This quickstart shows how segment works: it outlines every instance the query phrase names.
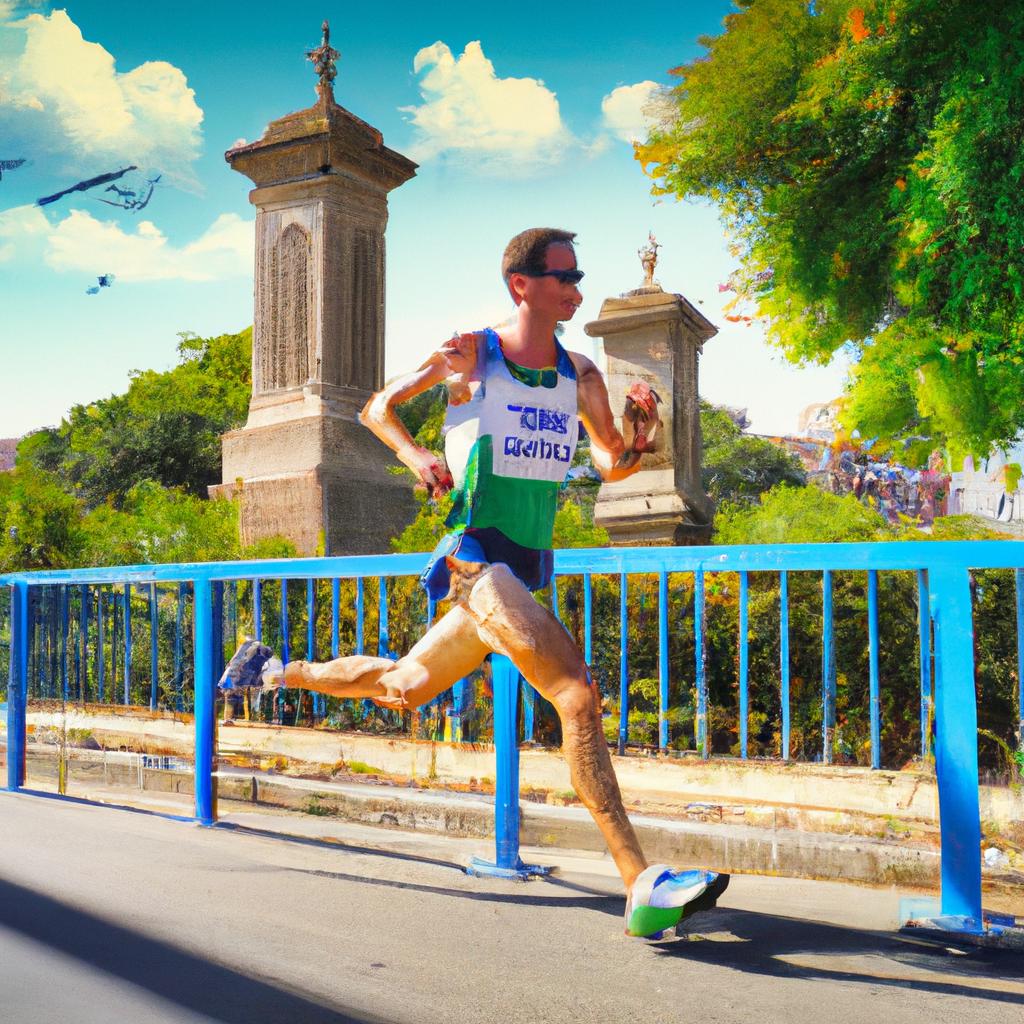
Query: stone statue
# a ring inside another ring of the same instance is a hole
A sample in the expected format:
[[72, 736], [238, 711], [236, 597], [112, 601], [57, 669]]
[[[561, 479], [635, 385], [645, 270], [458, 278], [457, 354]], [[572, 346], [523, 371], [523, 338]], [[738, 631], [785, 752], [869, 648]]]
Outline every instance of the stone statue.
[[336, 61], [340, 58], [340, 53], [329, 45], [330, 31], [328, 22], [325, 18], [322, 24], [322, 41], [320, 47], [306, 52], [307, 59], [313, 62], [315, 71], [319, 79], [317, 90], [321, 97], [332, 92], [332, 84], [336, 76]]
[[[370, 698], [381, 706], [401, 710], [422, 706], [477, 668], [490, 652], [505, 656], [555, 708], [562, 722], [563, 746], [574, 788], [599, 827], [627, 890], [626, 932], [634, 936], [658, 937], [691, 913], [711, 908], [728, 883], [728, 876], [701, 870], [674, 872], [664, 865], [648, 865], [624, 808], [601, 721], [599, 695], [579, 649], [558, 620], [530, 593], [548, 586], [553, 573], [552, 540], [558, 490], [571, 464], [582, 420], [590, 437], [593, 462], [605, 480], [622, 480], [639, 471], [643, 455], [652, 447], [659, 422], [656, 399], [644, 383], [633, 384], [627, 395], [634, 428], [627, 439], [616, 428], [602, 374], [589, 358], [562, 349], [554, 335], [557, 323], [571, 320], [582, 300], [572, 232], [543, 228], [520, 232], [506, 247], [501, 271], [517, 310], [515, 322], [498, 333], [492, 329], [457, 335], [441, 346], [417, 370], [395, 379], [371, 397], [359, 419], [406, 465], [433, 496], [453, 491], [452, 531], [435, 550], [421, 580], [431, 598], [450, 601], [450, 607], [400, 661], [358, 654], [319, 664], [295, 660], [265, 683], [313, 690], [344, 698]], [[455, 386], [445, 420], [445, 459], [416, 444], [398, 416], [397, 406], [441, 383]], [[233, 658], [237, 676], [251, 659], [251, 640]], [[235, 688], [229, 664], [224, 690]]]
[[661, 246], [657, 242], [653, 232], [649, 232], [648, 244], [645, 248], [639, 249], [638, 253], [645, 275], [642, 287], [655, 287], [654, 273], [657, 262], [657, 251]]

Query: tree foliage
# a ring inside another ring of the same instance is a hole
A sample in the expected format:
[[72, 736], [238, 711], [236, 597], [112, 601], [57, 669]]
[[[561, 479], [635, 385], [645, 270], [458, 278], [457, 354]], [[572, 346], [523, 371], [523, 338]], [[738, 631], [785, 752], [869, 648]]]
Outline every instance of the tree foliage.
[[726, 503], [718, 510], [715, 520], [714, 543], [727, 544], [830, 543], [896, 539], [883, 516], [874, 508], [861, 502], [853, 495], [837, 496], [813, 486], [795, 487], [782, 484], [762, 495], [760, 503], [754, 505]]
[[280, 537], [243, 548], [239, 539], [237, 506], [233, 502], [205, 500], [207, 485], [220, 481], [220, 433], [244, 422], [250, 393], [251, 331], [205, 339], [183, 333], [178, 347], [180, 363], [168, 372], [137, 371], [126, 393], [72, 408], [59, 427], [31, 433], [19, 443], [16, 470], [0, 476], [0, 571], [40, 568], [223, 560], [293, 555], [294, 545]]
[[806, 475], [796, 457], [769, 441], [743, 432], [726, 410], [702, 401], [700, 412], [702, 436], [702, 480], [705, 491], [716, 502], [753, 502], [768, 489], [783, 483], [798, 486], [806, 484]]
[[208, 485], [221, 482], [221, 433], [244, 424], [251, 387], [251, 328], [243, 332], [206, 339], [183, 333], [178, 348], [180, 363], [168, 372], [134, 371], [128, 391], [85, 405], [75, 405], [58, 427], [29, 434], [18, 446], [18, 463], [53, 473], [66, 489], [93, 508], [109, 501], [120, 507], [133, 487], [146, 480], [204, 497]]
[[673, 117], [636, 150], [657, 192], [708, 199], [719, 205], [743, 266], [733, 279], [738, 293], [768, 325], [769, 336], [793, 361], [825, 361], [847, 344], [856, 360], [845, 418], [848, 427], [894, 439], [923, 433], [960, 451], [987, 452], [991, 444], [1010, 440], [1024, 425], [1024, 192], [1024, 5], [957, 0], [739, 0], [721, 35], [701, 39], [708, 54], [676, 69]]

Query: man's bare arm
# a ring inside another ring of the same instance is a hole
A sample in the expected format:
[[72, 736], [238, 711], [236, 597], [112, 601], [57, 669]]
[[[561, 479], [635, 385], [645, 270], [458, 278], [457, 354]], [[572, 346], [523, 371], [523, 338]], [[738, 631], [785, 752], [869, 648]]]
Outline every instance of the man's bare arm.
[[396, 412], [398, 406], [441, 382], [468, 377], [476, 366], [476, 335], [455, 336], [429, 357], [416, 371], [396, 378], [371, 397], [359, 414], [359, 421], [395, 452], [397, 458], [410, 469], [434, 497], [451, 489], [452, 481], [444, 466], [432, 452], [416, 444]]
[[639, 471], [642, 452], [648, 449], [647, 437], [653, 437], [658, 418], [654, 400], [641, 410], [641, 419], [645, 421], [645, 430], [637, 432], [629, 445], [616, 426], [603, 376], [592, 361], [579, 353], [571, 352], [570, 357], [576, 369], [580, 417], [591, 439], [591, 453], [594, 464], [605, 481], [612, 482], [626, 478]]

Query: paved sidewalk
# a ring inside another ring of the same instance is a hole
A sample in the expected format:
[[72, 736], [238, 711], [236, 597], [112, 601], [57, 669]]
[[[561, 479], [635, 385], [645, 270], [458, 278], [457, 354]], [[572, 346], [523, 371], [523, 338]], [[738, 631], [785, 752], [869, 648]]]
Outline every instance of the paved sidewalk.
[[460, 867], [472, 853], [488, 853], [488, 843], [381, 829], [306, 816], [234, 813], [212, 830], [154, 815], [21, 794], [0, 793], [0, 1021], [242, 1022], [246, 1024], [363, 1021], [424, 1022], [679, 1022], [876, 1022], [882, 1015], [957, 1024], [1019, 1022], [1024, 1011], [1024, 964], [1019, 954], [929, 945], [893, 933], [900, 893], [837, 883], [748, 876], [735, 877], [718, 910], [693, 922], [701, 936], [652, 946], [622, 935], [623, 903], [619, 881], [607, 859], [597, 854], [548, 849], [523, 853], [559, 867], [553, 880], [518, 883], [468, 877]]

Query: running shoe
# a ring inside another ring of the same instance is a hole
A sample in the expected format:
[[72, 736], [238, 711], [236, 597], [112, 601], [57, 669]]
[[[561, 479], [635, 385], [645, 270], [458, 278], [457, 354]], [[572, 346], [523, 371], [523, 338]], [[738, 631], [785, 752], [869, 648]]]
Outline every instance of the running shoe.
[[652, 865], [643, 871], [634, 882], [627, 899], [625, 917], [627, 935], [649, 939], [660, 939], [683, 919], [713, 907], [728, 884], [729, 876], [705, 870], [674, 871], [665, 865]]
[[228, 663], [218, 683], [220, 690], [250, 689], [264, 686], [263, 673], [270, 660], [274, 658], [274, 653], [271, 648], [257, 641], [247, 638], [241, 643]]

